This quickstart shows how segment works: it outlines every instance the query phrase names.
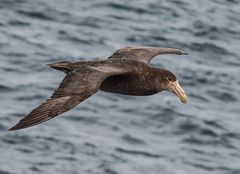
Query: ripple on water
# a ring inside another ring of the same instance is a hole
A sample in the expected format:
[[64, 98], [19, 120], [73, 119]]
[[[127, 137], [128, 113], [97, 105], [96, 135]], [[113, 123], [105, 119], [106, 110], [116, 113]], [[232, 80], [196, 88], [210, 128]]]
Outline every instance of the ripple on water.
[[23, 26], [29, 26], [32, 24], [30, 23], [25, 21], [14, 19], [16, 20], [12, 20], [8, 21], [8, 25], [16, 27]]
[[220, 124], [219, 121], [215, 120], [205, 120], [204, 122], [206, 125], [216, 129], [225, 130], [226, 130], [223, 125]]
[[11, 92], [12, 90], [13, 89], [5, 85], [1, 85], [0, 83], [0, 92]]
[[154, 12], [152, 10], [148, 9], [147, 10], [144, 6], [140, 7], [136, 6], [130, 6], [132, 5], [127, 6], [123, 4], [114, 2], [108, 2], [110, 3], [101, 4], [103, 3], [97, 5], [99, 6], [103, 6], [112, 8], [116, 10], [119, 10], [128, 12], [132, 12], [140, 14], [154, 14]]
[[[218, 55], [220, 54], [221, 56], [224, 55], [231, 55], [234, 53], [229, 52], [227, 49], [212, 43], [207, 42], [203, 43], [199, 43], [195, 42], [193, 43], [191, 43], [190, 48], [192, 50], [206, 53]], [[217, 59], [220, 57], [216, 57]]]
[[26, 135], [22, 134], [24, 135], [12, 134], [14, 135], [9, 134], [8, 136], [4, 136], [2, 139], [2, 141], [10, 145], [14, 145], [25, 144], [25, 145], [29, 144], [33, 142], [33, 140], [30, 136]]
[[208, 103], [211, 101], [209, 100], [208, 99], [205, 95], [200, 94], [196, 93], [198, 94], [192, 93], [190, 93], [189, 96], [189, 98], [195, 98], [201, 101], [202, 102]]
[[[0, 131], [5, 131], [6, 130], [5, 126], [0, 123]], [[1, 122], [1, 118], [0, 120]]]
[[224, 102], [236, 102], [237, 100], [237, 99], [232, 93], [226, 92], [222, 92], [215, 90], [208, 90], [207, 92], [210, 96], [214, 97], [214, 98]]
[[18, 101], [27, 101], [31, 100], [34, 101], [32, 100], [43, 99], [41, 100], [45, 99], [46, 96], [37, 94], [36, 95], [26, 96], [27, 95], [23, 96], [21, 96], [14, 98]]
[[115, 148], [116, 151], [130, 155], [139, 156], [137, 155], [142, 156], [153, 158], [162, 158], [163, 156], [164, 155], [154, 154], [153, 154], [149, 152], [143, 151], [133, 150], [129, 150], [121, 148], [117, 147], [119, 148]]
[[128, 134], [126, 134], [122, 136], [122, 139], [128, 143], [135, 145], [143, 145], [146, 143], [144, 141], [134, 137]]
[[54, 20], [54, 18], [52, 18], [52, 17], [48, 15], [49, 14], [44, 12], [38, 11], [31, 11], [21, 10], [17, 10], [17, 13], [27, 16], [33, 18], [35, 18], [43, 20]]
[[182, 134], [186, 134], [184, 133], [188, 134], [189, 132], [194, 133], [192, 132], [199, 131], [201, 129], [199, 124], [196, 123], [190, 120], [185, 120], [187, 121], [183, 121], [183, 122], [178, 124], [178, 129], [176, 133], [179, 134], [179, 133]]
[[12, 174], [12, 172], [5, 171], [0, 169], [0, 174]]

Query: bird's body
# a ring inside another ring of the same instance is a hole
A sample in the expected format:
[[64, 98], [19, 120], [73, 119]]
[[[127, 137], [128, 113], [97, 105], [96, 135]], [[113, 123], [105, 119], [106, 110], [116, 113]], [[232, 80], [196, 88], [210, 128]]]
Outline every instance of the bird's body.
[[[107, 92], [116, 93], [126, 95], [143, 96], [147, 95], [151, 95], [155, 94], [159, 92], [151, 83], [152, 78], [146, 74], [144, 74], [141, 76], [140, 77], [137, 73], [136, 75], [118, 75], [110, 77], [103, 81], [102, 85], [100, 86], [100, 90]], [[147, 86], [143, 84], [148, 83], [149, 85]]]
[[157, 79], [156, 79], [158, 71], [157, 71], [153, 68], [145, 67], [143, 66], [138, 69], [133, 70], [136, 72], [129, 74], [117, 75], [108, 77], [108, 78], [103, 81], [100, 87], [100, 90], [107, 92], [109, 92], [127, 95], [141, 96], [157, 94], [156, 93], [160, 92], [160, 91], [155, 84]]
[[167, 90], [173, 92], [185, 103], [187, 98], [184, 92], [178, 82], [175, 75], [170, 72], [170, 71], [158, 68], [154, 68], [148, 65], [152, 58], [161, 54], [187, 54], [181, 50], [170, 48], [142, 47], [128, 47], [118, 50], [106, 60], [92, 61], [66, 62], [59, 62], [48, 65], [51, 67], [66, 73], [65, 77], [53, 94], [49, 99], [33, 110], [16, 125], [9, 130], [14, 130], [26, 128], [43, 122], [71, 109], [90, 96], [100, 90], [107, 92], [129, 95], [142, 96], [155, 94], [163, 90]]

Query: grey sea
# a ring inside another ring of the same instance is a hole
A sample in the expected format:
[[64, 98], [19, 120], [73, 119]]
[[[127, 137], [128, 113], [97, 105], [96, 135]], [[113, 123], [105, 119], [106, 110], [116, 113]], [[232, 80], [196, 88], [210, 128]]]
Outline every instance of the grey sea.
[[[0, 0], [0, 174], [180, 174], [240, 174], [240, 0], [123, 0], [119, 1], [107, 0], [93, 0], [89, 1], [77, 0]], [[151, 62], [151, 66], [165, 68], [177, 74], [179, 80], [189, 97], [189, 102], [184, 106], [176, 96], [168, 92], [162, 92], [152, 96], [143, 97], [125, 96], [102, 92], [97, 93], [72, 110], [58, 117], [40, 125], [20, 131], [6, 131], [20, 119], [49, 97], [64, 77], [64, 73], [49, 68], [46, 64], [58, 61], [71, 61], [105, 59], [117, 49], [133, 45], [141, 45], [163, 47], [172, 47], [182, 49], [188, 52], [188, 56], [164, 55], [156, 58]]]

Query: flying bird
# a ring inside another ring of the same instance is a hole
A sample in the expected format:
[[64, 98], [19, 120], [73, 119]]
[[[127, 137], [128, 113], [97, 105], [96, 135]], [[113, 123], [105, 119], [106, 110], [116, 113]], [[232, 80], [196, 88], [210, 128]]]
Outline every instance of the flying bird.
[[150, 61], [156, 56], [163, 54], [169, 54], [186, 55], [187, 53], [181, 50], [172, 48], [164, 48], [141, 46], [133, 46], [131, 47], [126, 47], [118, 50], [105, 60], [104, 60], [69, 62], [59, 62], [48, 65], [57, 70], [65, 72], [66, 76], [62, 81], [59, 86], [54, 92], [51, 97], [34, 109], [26, 116], [19, 121], [15, 126], [8, 130], [17, 130], [33, 126], [39, 124], [55, 117], [73, 108], [86, 99], [97, 92], [99, 90], [107, 92], [128, 95], [141, 96], [152, 95], [164, 90], [169, 91], [177, 95], [183, 104], [187, 102], [187, 96], [181, 87], [175, 75], [171, 72], [167, 70], [149, 66]]

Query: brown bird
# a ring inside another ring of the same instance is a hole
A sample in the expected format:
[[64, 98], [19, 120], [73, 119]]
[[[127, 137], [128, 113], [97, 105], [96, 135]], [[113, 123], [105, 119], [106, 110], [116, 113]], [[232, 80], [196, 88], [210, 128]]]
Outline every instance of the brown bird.
[[49, 64], [50, 67], [66, 73], [65, 77], [51, 97], [30, 112], [27, 116], [20, 120], [18, 124], [8, 130], [17, 130], [33, 126], [39, 124], [57, 116], [71, 109], [98, 91], [99, 89], [106, 92], [117, 93], [119, 94], [139, 96], [152, 95], [164, 90], [175, 93], [183, 103], [187, 103], [187, 97], [184, 91], [181, 87], [175, 75], [168, 70], [156, 68], [149, 66], [149, 63], [155, 56], [163, 54], [171, 54], [186, 55], [187, 53], [181, 50], [172, 48], [163, 48], [140, 46], [136, 46], [132, 47], [126, 47], [118, 50], [106, 60], [92, 61], [64, 62], [60, 62]]

